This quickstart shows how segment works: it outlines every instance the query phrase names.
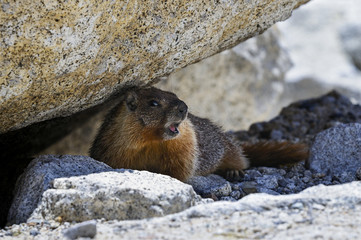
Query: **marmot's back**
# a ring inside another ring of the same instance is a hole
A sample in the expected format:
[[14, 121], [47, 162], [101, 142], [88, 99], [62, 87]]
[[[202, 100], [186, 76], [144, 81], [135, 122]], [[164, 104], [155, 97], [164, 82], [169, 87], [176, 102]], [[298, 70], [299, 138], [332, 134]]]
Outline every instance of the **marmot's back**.
[[239, 170], [249, 167], [248, 160], [243, 156], [241, 148], [237, 147], [226, 135], [221, 128], [220, 128], [207, 119], [198, 117], [191, 114], [189, 114], [188, 117], [191, 121], [195, 129], [198, 144], [199, 148], [199, 162], [198, 167], [196, 173], [198, 175], [206, 175], [221, 169], [228, 168], [225, 166], [221, 166], [225, 164], [226, 157], [233, 159], [236, 166], [230, 167], [230, 169], [234, 169], [235, 167]]

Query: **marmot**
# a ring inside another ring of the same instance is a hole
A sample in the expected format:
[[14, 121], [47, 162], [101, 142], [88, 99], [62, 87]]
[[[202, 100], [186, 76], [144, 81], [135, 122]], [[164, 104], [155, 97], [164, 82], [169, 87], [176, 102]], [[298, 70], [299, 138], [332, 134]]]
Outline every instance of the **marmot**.
[[211, 173], [218, 173], [229, 179], [235, 179], [241, 174], [243, 169], [253, 166], [272, 166], [297, 162], [306, 159], [308, 154], [307, 148], [304, 144], [281, 143], [274, 143], [270, 142], [254, 144], [238, 145], [217, 126], [206, 119], [195, 116], [188, 112], [188, 106], [173, 93], [164, 91], [153, 87], [135, 88], [127, 92], [121, 102], [113, 108], [105, 118], [104, 122], [97, 135], [90, 150], [90, 157], [103, 162], [114, 168], [125, 168], [149, 171], [168, 175], [185, 182], [191, 177], [197, 175], [207, 175]]

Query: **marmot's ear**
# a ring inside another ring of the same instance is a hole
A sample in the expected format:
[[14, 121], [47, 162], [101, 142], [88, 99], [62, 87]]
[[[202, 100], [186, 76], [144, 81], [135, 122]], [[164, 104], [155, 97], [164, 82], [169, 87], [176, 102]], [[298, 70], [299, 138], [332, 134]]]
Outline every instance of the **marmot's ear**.
[[126, 104], [129, 110], [131, 111], [135, 111], [137, 107], [138, 100], [138, 96], [137, 95], [134, 91], [131, 91], [127, 93], [126, 100], [125, 99], [126, 103]]

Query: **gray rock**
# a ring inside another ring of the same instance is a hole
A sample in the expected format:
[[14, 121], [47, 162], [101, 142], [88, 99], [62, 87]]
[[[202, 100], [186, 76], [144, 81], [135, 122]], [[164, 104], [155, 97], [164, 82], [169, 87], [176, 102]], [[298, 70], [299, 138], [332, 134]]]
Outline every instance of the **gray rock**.
[[361, 124], [357, 123], [352, 124], [342, 124], [317, 134], [316, 138], [310, 150], [310, 154], [309, 163], [310, 169], [319, 173], [323, 173], [328, 175], [335, 176], [343, 181], [344, 178], [348, 181], [352, 180], [356, 178], [356, 172], [361, 166]]
[[80, 223], [77, 224], [67, 229], [63, 234], [66, 238], [71, 239], [76, 239], [81, 237], [86, 238], [94, 238], [96, 234], [96, 221], [92, 220], [91, 221], [87, 221]]
[[9, 211], [8, 218], [9, 224], [25, 222], [37, 206], [41, 198], [42, 193], [46, 190], [51, 187], [52, 182], [55, 178], [76, 176], [112, 170], [112, 168], [105, 164], [97, 161], [89, 157], [81, 156], [73, 156], [65, 155], [61, 156], [51, 155], [45, 155], [37, 158], [32, 161], [18, 180], [15, 189], [14, 200]]
[[53, 181], [53, 189], [49, 189], [43, 193], [41, 201], [28, 220], [30, 222], [40, 219], [51, 220], [61, 215], [63, 221], [74, 221], [79, 222], [94, 219], [104, 218], [108, 220], [119, 219], [117, 220], [134, 219], [138, 219], [162, 216], [184, 210], [196, 204], [198, 197], [192, 187], [168, 176], [152, 173], [145, 171], [133, 171], [123, 170], [119, 172], [106, 172], [67, 178], [58, 178]]
[[212, 175], [204, 176], [195, 176], [188, 180], [188, 184], [191, 184], [195, 191], [203, 197], [214, 198], [223, 197], [227, 196], [232, 192], [232, 188], [230, 184], [230, 183], [220, 176], [219, 175], [211, 174]]

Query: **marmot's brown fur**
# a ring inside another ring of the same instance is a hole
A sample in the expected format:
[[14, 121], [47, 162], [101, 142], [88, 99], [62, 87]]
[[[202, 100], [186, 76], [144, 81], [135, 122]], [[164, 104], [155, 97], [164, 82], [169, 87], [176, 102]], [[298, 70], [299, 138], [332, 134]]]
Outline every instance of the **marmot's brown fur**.
[[207, 119], [201, 118], [188, 113], [188, 106], [173, 93], [151, 87], [149, 88], [138, 88], [128, 91], [123, 99], [107, 116], [96, 138], [90, 151], [90, 156], [105, 163], [114, 168], [125, 168], [150, 171], [165, 174], [184, 181], [195, 175], [205, 175], [216, 172], [228, 178], [237, 178], [242, 171], [250, 166], [274, 166], [292, 163], [306, 159], [308, 155], [307, 147], [302, 144], [268, 142], [264, 143], [250, 144], [239, 146], [218, 127]]

